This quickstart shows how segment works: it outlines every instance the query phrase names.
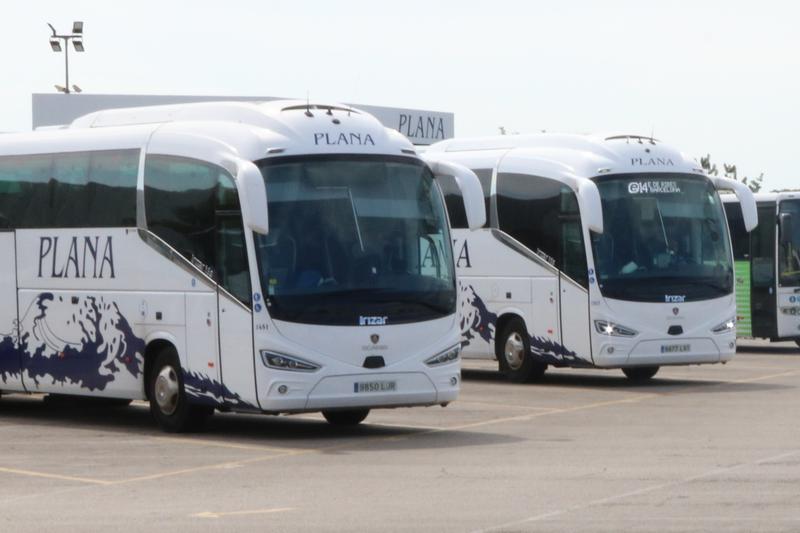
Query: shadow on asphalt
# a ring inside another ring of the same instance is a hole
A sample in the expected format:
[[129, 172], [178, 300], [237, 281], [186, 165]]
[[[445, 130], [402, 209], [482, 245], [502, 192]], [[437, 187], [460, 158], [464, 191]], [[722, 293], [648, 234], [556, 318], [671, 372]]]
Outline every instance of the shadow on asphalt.
[[524, 440], [512, 436], [459, 430], [432, 430], [426, 427], [398, 427], [366, 422], [355, 427], [337, 427], [320, 420], [288, 416], [279, 416], [217, 413], [210, 419], [202, 432], [190, 434], [166, 434], [158, 429], [146, 406], [136, 404], [126, 407], [103, 406], [77, 398], [60, 398], [56, 401], [45, 401], [39, 396], [11, 394], [0, 398], [0, 421], [6, 424], [18, 424], [28, 426], [41, 426], [126, 433], [137, 436], [174, 436], [216, 441], [221, 443], [250, 444], [255, 446], [326, 447], [341, 442], [342, 446], [324, 453], [343, 453], [352, 448], [365, 449], [361, 439], [368, 439], [373, 444], [368, 448], [377, 450], [398, 449], [428, 449], [503, 444]]
[[618, 370], [610, 370], [606, 373], [584, 373], [579, 370], [568, 370], [563, 372], [548, 370], [541, 380], [529, 383], [519, 384], [510, 384], [500, 371], [477, 369], [462, 369], [462, 378], [466, 381], [494, 382], [512, 386], [535, 387], [545, 387], [552, 386], [602, 390], [612, 389], [620, 391], [643, 392], [657, 392], [661, 393], [684, 390], [691, 393], [702, 392], [711, 392], [723, 388], [730, 388], [735, 387], [737, 391], [763, 391], [789, 389], [794, 387], [779, 384], [762, 382], [750, 382], [744, 383], [733, 381], [705, 379], [684, 379], [668, 377], [661, 378], [657, 375], [649, 381], [637, 384], [630, 381]]
[[800, 347], [793, 343], [789, 344], [784, 342], [773, 344], [765, 344], [752, 345], [742, 344], [741, 341], [737, 345], [737, 353], [742, 353], [762, 355], [775, 355], [796, 356], [800, 356]]

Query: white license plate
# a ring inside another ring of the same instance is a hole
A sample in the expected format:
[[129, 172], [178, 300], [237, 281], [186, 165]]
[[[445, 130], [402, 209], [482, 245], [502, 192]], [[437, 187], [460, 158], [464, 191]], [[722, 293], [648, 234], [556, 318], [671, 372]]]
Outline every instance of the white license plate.
[[354, 382], [354, 393], [365, 393], [388, 392], [393, 392], [397, 390], [396, 381], [372, 381], [368, 382]]
[[690, 351], [691, 345], [689, 344], [672, 344], [670, 345], [661, 345], [661, 353], [685, 353]]

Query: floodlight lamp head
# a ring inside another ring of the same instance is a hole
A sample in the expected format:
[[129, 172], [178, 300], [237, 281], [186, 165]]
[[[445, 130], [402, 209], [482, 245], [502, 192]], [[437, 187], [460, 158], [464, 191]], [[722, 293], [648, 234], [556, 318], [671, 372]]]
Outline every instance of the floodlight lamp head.
[[78, 86], [73, 84], [72, 86], [73, 92], [77, 93], [81, 93], [82, 91], [82, 89]]
[[49, 42], [50, 42], [50, 45], [53, 52], [60, 52], [62, 51], [61, 44], [59, 40], [55, 38], [51, 38]]
[[75, 21], [73, 22], [73, 26], [72, 33], [75, 34], [82, 34], [83, 32], [83, 22], [81, 21]]
[[83, 43], [82, 38], [77, 38], [72, 40], [74, 48], [75, 48], [76, 52], [84, 52], [85, 50]]

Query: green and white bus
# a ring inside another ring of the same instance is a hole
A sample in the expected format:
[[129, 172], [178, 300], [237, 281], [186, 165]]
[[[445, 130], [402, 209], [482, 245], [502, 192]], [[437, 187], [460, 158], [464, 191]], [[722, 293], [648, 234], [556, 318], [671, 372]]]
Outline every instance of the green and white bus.
[[767, 338], [773, 341], [795, 341], [800, 347], [800, 192], [788, 193], [766, 193], [756, 194], [759, 224], [755, 230], [749, 233], [745, 231], [739, 201], [734, 195], [724, 195], [723, 199], [730, 230], [735, 261], [737, 312], [737, 336], [742, 337]]

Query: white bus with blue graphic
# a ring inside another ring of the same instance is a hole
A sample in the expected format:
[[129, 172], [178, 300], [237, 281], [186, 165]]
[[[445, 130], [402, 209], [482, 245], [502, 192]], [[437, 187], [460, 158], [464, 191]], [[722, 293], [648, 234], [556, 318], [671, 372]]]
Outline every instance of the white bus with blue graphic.
[[121, 401], [148, 399], [156, 421], [168, 432], [195, 429], [215, 410], [272, 413], [321, 411], [332, 424], [359, 424], [372, 408], [446, 404], [456, 398], [460, 387], [459, 328], [456, 319], [457, 289], [450, 240], [445, 207], [434, 173], [456, 176], [463, 189], [471, 226], [480, 227], [485, 221], [479, 182], [472, 172], [455, 164], [422, 160], [408, 141], [367, 114], [348, 107], [280, 101], [265, 104], [214, 103], [103, 111], [81, 117], [66, 128], [3, 136], [0, 140], [0, 387], [2, 391], [92, 396]]
[[735, 354], [734, 270], [729, 236], [717, 188], [733, 189], [739, 195], [748, 232], [757, 222], [754, 199], [747, 187], [727, 179], [708, 177], [696, 163], [655, 139], [633, 136], [540, 135], [448, 140], [432, 146], [429, 153], [471, 168], [482, 182], [489, 219], [485, 228], [471, 233], [458, 228], [468, 227], [455, 185], [442, 181], [455, 238], [454, 248], [461, 292], [460, 310], [465, 358], [496, 358], [500, 368], [511, 380], [522, 381], [539, 378], [549, 366], [619, 368], [631, 379], [642, 381], [654, 377], [660, 366], [726, 362]]

